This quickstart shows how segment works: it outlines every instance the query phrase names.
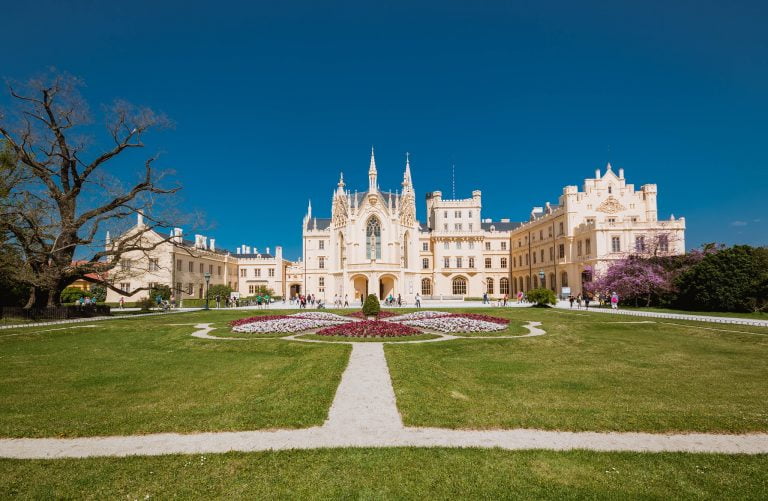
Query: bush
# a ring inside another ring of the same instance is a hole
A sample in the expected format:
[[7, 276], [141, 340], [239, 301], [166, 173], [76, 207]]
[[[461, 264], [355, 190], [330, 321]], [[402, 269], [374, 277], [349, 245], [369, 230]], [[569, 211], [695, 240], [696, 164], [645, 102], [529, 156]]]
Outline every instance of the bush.
[[106, 287], [99, 285], [93, 285], [90, 291], [94, 300], [99, 303], [103, 303], [106, 299], [107, 292]]
[[557, 300], [555, 294], [552, 290], [545, 288], [538, 288], [536, 289], [532, 289], [527, 292], [527, 297], [529, 301], [536, 303], [535, 307], [536, 306], [541, 307], [545, 307], [551, 304], [556, 304]]
[[78, 288], [72, 287], [67, 287], [61, 292], [60, 299], [61, 303], [74, 303], [80, 300], [81, 297], [90, 297], [93, 295], [91, 293]]
[[154, 307], [156, 303], [152, 299], [148, 298], [142, 298], [136, 302], [136, 306], [140, 308], [142, 312], [143, 311], [150, 311], [150, 309]]
[[150, 291], [149, 296], [152, 300], [156, 302], [156, 299], [159, 294], [162, 300], [169, 300], [171, 295], [171, 290], [168, 285], [160, 284], [156, 284]]
[[362, 311], [365, 316], [376, 316], [380, 311], [380, 304], [379, 300], [375, 294], [369, 294], [366, 298], [362, 308]]

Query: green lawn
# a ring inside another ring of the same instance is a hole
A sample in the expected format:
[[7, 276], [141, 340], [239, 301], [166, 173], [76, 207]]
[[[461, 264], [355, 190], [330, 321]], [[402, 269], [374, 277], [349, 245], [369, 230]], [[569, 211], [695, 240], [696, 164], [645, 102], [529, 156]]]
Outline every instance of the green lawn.
[[604, 453], [581, 451], [558, 452], [463, 449], [396, 449], [347, 449], [150, 457], [42, 460], [0, 460], [0, 497], [4, 499], [151, 499], [176, 498], [211, 499], [617, 499], [765, 499], [768, 495], [768, 456], [738, 456], [695, 454]]
[[[547, 336], [504, 340], [463, 340], [415, 345], [389, 345], [385, 348], [400, 411], [407, 425], [459, 428], [530, 428], [576, 430], [749, 432], [768, 429], [768, 329], [681, 321], [671, 323], [631, 323], [642, 319], [529, 308], [525, 309], [483, 311], [517, 320], [539, 320]], [[710, 329], [740, 330], [745, 333], [715, 331]]]
[[[670, 313], [692, 315], [698, 315], [718, 317], [727, 317], [742, 318], [756, 320], [768, 320], [768, 313], [764, 312], [725, 312], [689, 311], [664, 308], [650, 307], [635, 307], [622, 305], [621, 309], [636, 311], [643, 311], [661, 313]], [[611, 307], [599, 308], [597, 309], [607, 309]]]
[[[203, 340], [191, 337], [192, 326], [172, 326], [171, 323], [223, 322], [249, 314], [241, 311], [178, 314], [96, 322], [90, 327], [61, 325], [0, 331], [0, 436], [14, 437], [81, 436], [162, 432], [182, 432], [278, 428], [298, 428], [323, 424], [350, 353], [349, 345], [290, 343], [279, 340], [262, 340], [251, 342]], [[213, 333], [227, 335], [225, 330]]]

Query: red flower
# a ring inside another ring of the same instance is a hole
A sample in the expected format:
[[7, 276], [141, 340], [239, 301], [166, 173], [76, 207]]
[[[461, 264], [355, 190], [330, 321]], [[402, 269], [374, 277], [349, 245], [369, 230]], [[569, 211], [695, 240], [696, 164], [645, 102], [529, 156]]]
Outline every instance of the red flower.
[[317, 332], [318, 335], [331, 336], [358, 337], [397, 337], [414, 335], [422, 333], [418, 329], [402, 324], [393, 323], [377, 320], [373, 321], [363, 320], [364, 321], [354, 322], [324, 328]]

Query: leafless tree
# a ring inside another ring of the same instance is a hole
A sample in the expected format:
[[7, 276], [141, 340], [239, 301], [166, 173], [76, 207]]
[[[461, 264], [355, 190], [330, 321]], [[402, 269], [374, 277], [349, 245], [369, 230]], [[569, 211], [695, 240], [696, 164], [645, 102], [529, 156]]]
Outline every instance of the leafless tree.
[[[96, 153], [89, 153], [89, 136], [82, 133], [92, 127], [88, 106], [79, 92], [82, 82], [72, 76], [53, 71], [22, 84], [8, 83], [13, 109], [8, 113], [0, 112], [0, 136], [13, 160], [5, 164], [5, 178], [0, 188], [5, 191], [0, 204], [0, 228], [6, 244], [15, 247], [24, 264], [15, 268], [15, 279], [31, 287], [27, 305], [58, 305], [61, 291], [74, 281], [93, 273], [105, 273], [114, 268], [124, 253], [138, 250], [149, 251], [164, 241], [150, 240], [142, 237], [148, 232], [178, 224], [172, 213], [172, 200], [179, 186], [161, 186], [165, 174], [154, 169], [155, 156], [142, 159], [138, 178], [125, 187], [120, 180], [128, 177], [122, 163], [120, 177], [107, 171], [117, 156], [126, 161], [129, 151], [145, 147], [142, 139], [150, 130], [170, 125], [166, 116], [119, 100], [104, 109], [109, 147]], [[146, 225], [108, 247], [102, 243], [105, 229], [124, 230], [140, 211], [145, 215]]]

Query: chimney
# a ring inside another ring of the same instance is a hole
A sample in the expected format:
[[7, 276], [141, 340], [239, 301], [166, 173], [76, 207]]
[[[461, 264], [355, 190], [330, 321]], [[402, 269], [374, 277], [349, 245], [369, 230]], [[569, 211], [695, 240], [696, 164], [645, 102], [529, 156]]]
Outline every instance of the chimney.
[[623, 168], [619, 168], [619, 179], [624, 179], [624, 170]]
[[141, 227], [142, 226], [144, 225], [144, 216], [142, 211], [138, 209], [137, 214], [137, 226]]
[[282, 258], [282, 247], [280, 246], [276, 246], [275, 251], [276, 251], [275, 255], [278, 259]]
[[267, 247], [266, 250], [266, 254], [270, 254], [270, 247]]
[[595, 179], [598, 179], [598, 181], [601, 177], [600, 169], [599, 168], [595, 170]]
[[207, 243], [207, 236], [201, 236], [201, 246], [203, 249], [207, 249], [208, 248]]
[[237, 247], [236, 250], [236, 254], [240, 254], [242, 253], [241, 251], [241, 247]]
[[212, 251], [215, 251], [215, 239], [211, 237], [209, 249]]
[[180, 228], [173, 228], [173, 242], [180, 245], [182, 243], [183, 239], [183, 230]]

